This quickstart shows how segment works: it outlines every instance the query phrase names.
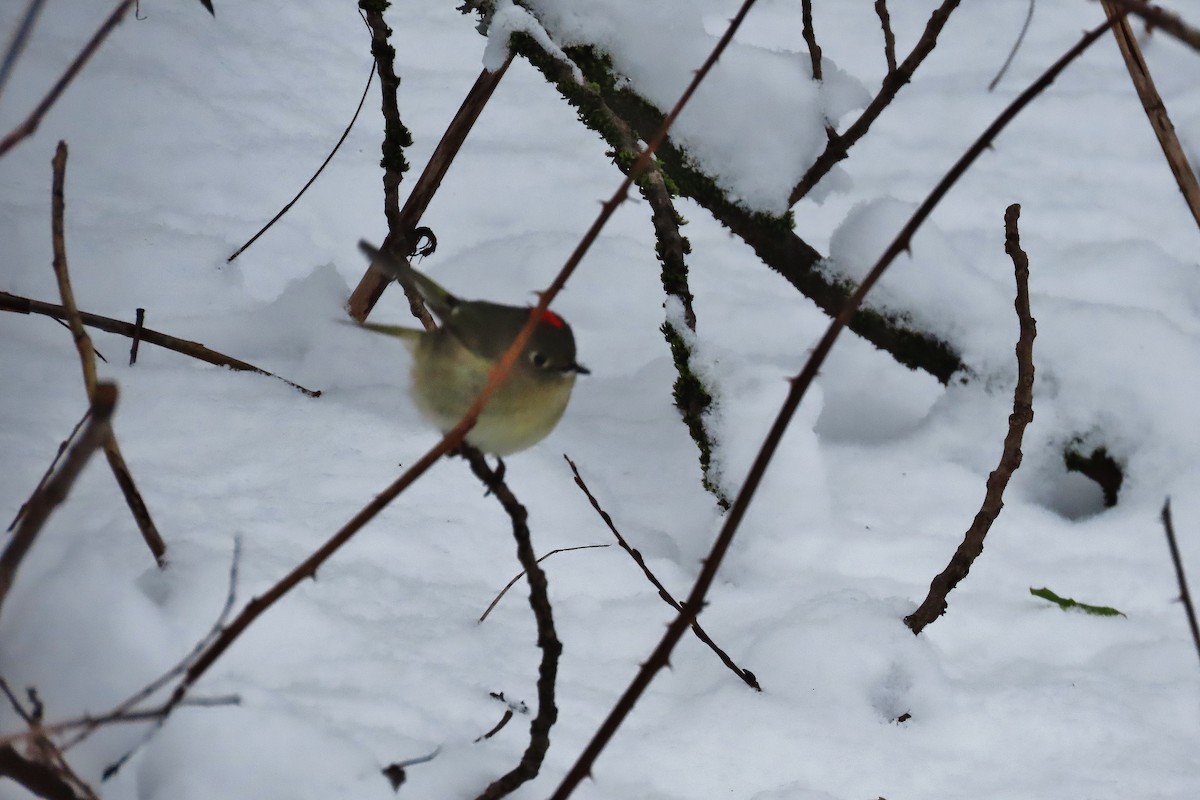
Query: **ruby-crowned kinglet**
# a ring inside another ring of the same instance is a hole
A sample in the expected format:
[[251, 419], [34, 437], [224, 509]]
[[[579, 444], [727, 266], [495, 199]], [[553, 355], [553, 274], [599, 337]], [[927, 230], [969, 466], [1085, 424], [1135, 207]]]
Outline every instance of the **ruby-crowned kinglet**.
[[[419, 294], [442, 323], [439, 328], [429, 331], [363, 322], [363, 327], [403, 339], [413, 354], [411, 394], [420, 413], [445, 433], [456, 425], [481, 393], [493, 366], [498, 362], [530, 317], [531, 308], [461, 300], [402, 260], [385, 253], [362, 240], [359, 249], [371, 259], [373, 266]], [[570, 326], [555, 313], [544, 311], [529, 339], [504, 381], [500, 384], [464, 439], [484, 452], [504, 457], [532, 446], [549, 434], [564, 413], [577, 374], [589, 374], [576, 360], [575, 342]]]

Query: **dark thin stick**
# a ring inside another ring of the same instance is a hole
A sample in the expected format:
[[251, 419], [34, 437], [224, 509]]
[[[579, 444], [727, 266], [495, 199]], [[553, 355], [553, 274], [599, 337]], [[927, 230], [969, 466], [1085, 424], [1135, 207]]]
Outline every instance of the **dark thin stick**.
[[842, 133], [830, 140], [825, 149], [809, 168], [789, 196], [788, 203], [791, 207], [811, 191], [824, 176], [839, 162], [847, 157], [849, 149], [866, 134], [870, 127], [886, 107], [891, 104], [901, 87], [910, 81], [915, 70], [936, 46], [938, 35], [961, 0], [944, 0], [932, 14], [920, 38], [906, 59], [885, 77], [877, 94], [854, 123]]
[[1035, 0], [1029, 0], [1027, 11], [1021, 30], [1009, 53], [1001, 67], [995, 76], [989, 84], [987, 88], [989, 92], [993, 91], [1006, 73], [1021, 46], [1030, 26], [1034, 12], [1035, 6]]
[[1165, 501], [1161, 516], [1180, 592], [1180, 599], [1184, 607], [1186, 615], [1198, 656], [1200, 656], [1200, 626], [1197, 621], [1197, 617], [1187, 584], [1186, 577], [1178, 547], [1172, 521], [1169, 498]]
[[[71, 331], [79, 354], [86, 392], [91, 400], [96, 386], [96, 370], [92, 347], [76, 305], [70, 282], [66, 256], [64, 222], [65, 199], [64, 195], [65, 173], [68, 150], [65, 142], [59, 141], [53, 162], [52, 205], [52, 223], [53, 267]], [[158, 565], [162, 568], [166, 563], [166, 546], [154, 522], [121, 452], [116, 438], [110, 425], [107, 438], [103, 444], [104, 453], [120, 489], [143, 538]]]
[[2, 96], [13, 67], [24, 50], [41, 10], [45, 0], [30, 0], [24, 15], [13, 34], [2, 61], [0, 61], [0, 96]]
[[1125, 11], [1140, 17], [1153, 29], [1160, 29], [1200, 52], [1200, 29], [1187, 24], [1175, 13], [1141, 0], [1108, 0]]
[[[682, 612], [682, 607], [653, 573], [638, 550], [630, 546], [616, 527], [611, 517], [600, 505], [583, 480], [575, 464], [568, 456], [564, 456], [574, 475], [575, 483], [584, 493], [593, 507], [616, 538], [621, 548], [626, 551], [642, 571], [664, 601], [678, 612]], [[758, 691], [763, 691], [753, 673], [738, 666], [708, 635], [697, 621], [693, 620], [691, 627], [698, 639], [710, 647], [726, 667], [730, 669], [749, 686]]]
[[[107, 359], [103, 355], [95, 346], [94, 341], [92, 344], [92, 351], [95, 356], [105, 363], [108, 363]], [[64, 328], [70, 331], [70, 325], [62, 319], [58, 318], [54, 318], [54, 321]]]
[[473, 740], [474, 744], [491, 738], [504, 728], [513, 717], [515, 712], [510, 708], [506, 708], [500, 720], [492, 729]]
[[509, 794], [521, 785], [537, 776], [550, 743], [549, 734], [559, 714], [555, 701], [556, 676], [562, 647], [555, 630], [546, 577], [535, 556], [527, 523], [527, 511], [504, 483], [501, 472], [490, 470], [482, 453], [472, 447], [463, 447], [459, 452], [468, 462], [472, 471], [500, 503], [511, 518], [518, 559], [525, 571], [530, 590], [529, 602], [535, 618], [537, 631], [537, 644], [542, 653], [537, 682], [538, 709], [530, 724], [530, 741], [518, 765], [495, 780], [478, 795], [477, 800], [496, 800]]
[[227, 258], [227, 263], [231, 262], [247, 249], [284, 215], [285, 215], [316, 180], [338, 151], [353, 127], [362, 109], [375, 73], [376, 66], [373, 60], [366, 85], [354, 114], [335, 145], [315, 172], [293, 198], [289, 201], [263, 226], [254, 235]]
[[[189, 356], [213, 365], [227, 367], [237, 371], [247, 371], [274, 378], [283, 382], [310, 397], [320, 397], [321, 391], [309, 389], [251, 364], [210, 349], [199, 343], [179, 338], [148, 328], [143, 328], [140, 335], [143, 342], [151, 344]], [[65, 307], [0, 291], [0, 311], [47, 316], [59, 320], [66, 318], [67, 314]], [[137, 326], [134, 324], [85, 312], [79, 312], [84, 325], [115, 334], [131, 337], [137, 335]]]
[[[1162, 98], [1157, 90], [1152, 76], [1128, 19], [1124, 17], [1113, 26], [1113, 34], [1117, 42], [1133, 84], [1180, 192], [1194, 219], [1200, 226], [1200, 182], [1190, 164], [1173, 126]], [[1120, 14], [1115, 3], [1110, 0], [1103, 0], [1102, 5], [1109, 19]]]
[[74, 482], [94, 452], [108, 438], [111, 417], [117, 400], [117, 387], [109, 383], [98, 383], [94, 391], [88, 422], [75, 444], [68, 452], [57, 472], [29, 499], [23, 516], [0, 557], [0, 604], [1, 606], [14, 580], [18, 568], [53, 509], [66, 498]]
[[812, 76], [813, 80], [818, 82], [822, 80], [822, 51], [816, 40], [813, 26], [811, 0], [802, 0], [801, 6], [802, 10], [802, 36], [808, 47], [809, 51]]
[[884, 42], [884, 51], [887, 68], [887, 74], [892, 74], [897, 68], [894, 33], [891, 26], [889, 11], [885, 0], [876, 0], [874, 7], [880, 21]]
[[66, 439], [60, 443], [54, 457], [34, 488], [31, 498], [26, 500], [19, 509], [7, 528], [6, 532], [11, 532], [24, 515], [33, 494], [41, 491], [62, 456], [71, 442], [90, 416], [91, 410], [90, 405]]
[[130, 353], [129, 364], [132, 367], [136, 362], [139, 347], [142, 336], [144, 324], [145, 309], [140, 307], [135, 310], [135, 322]]
[[[483, 623], [504, 596], [526, 573], [523, 568], [518, 574], [513, 577], [493, 599], [476, 622]], [[560, 553], [580, 550], [610, 547], [608, 544], [593, 544], [553, 549], [536, 559], [539, 564], [551, 556]]]
[[[402, 249], [407, 256], [408, 247], [397, 245], [407, 240], [434, 196], [451, 164], [512, 60], [511, 55], [497, 72], [481, 71], [444, 133], [399, 213], [399, 218], [395, 228], [389, 223], [389, 232], [382, 249], [395, 255]], [[351, 317], [360, 322], [365, 320], [391, 280], [376, 270], [368, 269], [353, 291], [347, 303], [347, 310]], [[411, 306], [415, 298], [409, 296]]]
[[703, 605], [703, 601], [771, 459], [800, 402], [839, 335], [870, 290], [897, 255], [907, 249], [912, 236], [952, 186], [999, 133], [1019, 112], [1054, 80], [1061, 71], [1107, 31], [1110, 23], [1106, 23], [1086, 35], [1004, 110], [934, 188], [859, 286], [813, 350], [802, 371], [791, 380], [789, 393], [758, 454], [687, 599], [682, 603], [683, 611], [673, 620], [657, 647], [652, 652], [552, 797], [552, 800], [565, 800], [582, 779], [590, 774], [592, 764], [658, 672], [668, 664], [670, 653]]
[[68, 68], [26, 120], [11, 131], [0, 141], [0, 158], [16, 144], [36, 131], [43, 117], [109, 34], [116, 27], [133, 4], [134, 0], [120, 0], [115, 9], [97, 31]]
[[1012, 204], [1005, 212], [1005, 250], [1013, 260], [1017, 286], [1015, 307], [1019, 322], [1020, 334], [1016, 349], [1018, 374], [1009, 426], [999, 464], [987, 479], [985, 497], [980, 509], [946, 568], [932, 580], [927, 596], [916, 610], [903, 619], [914, 634], [919, 634], [946, 611], [948, 594], [966, 577], [973, 563], [983, 551], [985, 537], [1003, 507], [1003, 494], [1011, 477], [1022, 461], [1021, 445], [1025, 428], [1033, 418], [1032, 400], [1034, 379], [1033, 342], [1036, 335], [1036, 321], [1031, 317], [1028, 286], [1029, 259], [1020, 246], [1018, 224], [1020, 205]]

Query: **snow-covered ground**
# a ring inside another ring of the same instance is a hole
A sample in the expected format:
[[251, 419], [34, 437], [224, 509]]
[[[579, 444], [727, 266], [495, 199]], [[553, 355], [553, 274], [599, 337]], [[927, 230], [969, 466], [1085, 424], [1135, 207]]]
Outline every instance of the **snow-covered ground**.
[[[753, 692], [688, 636], [575, 794], [579, 798], [1192, 798], [1200, 796], [1200, 676], [1157, 514], [1170, 495], [1186, 567], [1200, 585], [1200, 236], [1172, 180], [1111, 37], [1102, 40], [1019, 118], [944, 201], [874, 297], [957, 344], [974, 375], [946, 389], [846, 334], [788, 432], [700, 618], [707, 632], [764, 686]], [[399, 343], [341, 325], [343, 302], [365, 267], [355, 242], [383, 239], [377, 88], [340, 153], [292, 212], [231, 265], [224, 260], [302, 185], [346, 125], [369, 73], [368, 34], [351, 3], [218, 3], [214, 20], [196, 2], [146, 3], [119, 27], [31, 138], [0, 160], [0, 289], [57, 303], [50, 248], [50, 159], [59, 138], [68, 141], [66, 228], [73, 287], [81, 309], [128, 320], [143, 306], [149, 327], [203, 343], [323, 392], [316, 400], [267, 377], [215, 368], [145, 344], [128, 368], [126, 339], [93, 331], [103, 375], [121, 386], [115, 433], [171, 553], [167, 570], [154, 568], [103, 458], [94, 459], [25, 562], [0, 616], [0, 675], [19, 690], [36, 685], [50, 721], [107, 709], [179, 659], [208, 630], [224, 601], [235, 537], [242, 538], [238, 606], [287, 573], [436, 441], [405, 397], [408, 356]], [[516, 762], [527, 743], [527, 716], [477, 745], [505, 709], [489, 692], [534, 706], [538, 654], [523, 582], [480, 625], [475, 620], [518, 569], [508, 519], [459, 460], [443, 461], [246, 633], [195, 688], [197, 696], [240, 695], [238, 707], [184, 708], [108, 783], [99, 773], [146, 734], [135, 724], [104, 729], [67, 755], [105, 799], [394, 797], [381, 768], [438, 751], [408, 772], [401, 798], [468, 798]], [[684, 597], [723, 517], [701, 485], [695, 448], [670, 401], [674, 370], [659, 328], [665, 312], [647, 205], [625, 203], [553, 307], [573, 323], [585, 376], [558, 430], [536, 448], [508, 459], [509, 486], [529, 508], [536, 551], [612, 541], [561, 459], [566, 452], [629, 540], [673, 593]], [[796, 206], [797, 233], [852, 276], [870, 264], [945, 170], [1002, 108], [1103, 15], [1096, 2], [1039, 3], [1025, 43], [995, 93], [985, 91], [1021, 27], [1025, 0], [992, 0], [956, 10], [935, 51], [820, 195]], [[529, 65], [514, 62], [425, 216], [441, 247], [423, 266], [462, 295], [520, 304], [546, 285], [620, 179], [601, 142]], [[822, 144], [822, 110], [847, 125], [884, 74], [881, 36], [871, 3], [816, 3], [815, 22], [830, 78], [823, 90], [810, 84], [798, 3], [761, 0], [680, 132], [736, 196], [773, 212]], [[715, 382], [719, 480], [734, 491], [826, 318], [692, 203], [681, 200], [698, 319], [697, 357]], [[558, 682], [559, 719], [541, 776], [515, 796], [549, 795], [674, 614], [618, 547], [561, 553], [545, 561], [563, 655]], [[0, 521], [7, 525], [86, 406], [72, 337], [49, 319], [0, 314]], [[564, 40], [600, 41], [648, 97], [668, 105], [723, 30], [736, 2], [542, 2]], [[1020, 202], [1022, 243], [1031, 260], [1037, 384], [1024, 458], [982, 555], [940, 619], [917, 638], [901, 623], [958, 545], [999, 457], [1015, 380], [1012, 263], [1003, 251], [1003, 210]], [[407, 155], [418, 172], [482, 66], [486, 41], [446, 2], [392, 6], [402, 115], [416, 138]], [[0, 102], [0, 133], [24, 118], [112, 6], [50, 2]], [[1200, 162], [1200, 56], [1158, 33], [1141, 42], [1192, 163]], [[1062, 467], [1062, 447], [1073, 438], [1107, 446], [1128, 468], [1118, 507], [1102, 511], [1098, 488]], [[909, 51], [934, 3], [891, 3], [901, 59]], [[1113, 618], [1066, 613], [1028, 593], [1036, 586], [1125, 613]], [[371, 318], [402, 323], [407, 303], [391, 290]], [[25, 3], [0, 3], [5, 42]], [[22, 727], [5, 706], [0, 731]], [[29, 796], [0, 780], [0, 798]]]

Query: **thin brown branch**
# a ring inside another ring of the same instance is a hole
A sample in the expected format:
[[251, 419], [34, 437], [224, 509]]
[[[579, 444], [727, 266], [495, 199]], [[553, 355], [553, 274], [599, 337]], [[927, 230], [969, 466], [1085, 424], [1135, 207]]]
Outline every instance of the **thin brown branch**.
[[91, 401], [96, 383], [96, 367], [91, 341], [84, 328], [75, 300], [69, 277], [65, 248], [65, 230], [64, 217], [65, 201], [64, 190], [66, 161], [68, 153], [65, 142], [59, 141], [53, 161], [52, 204], [52, 215], [53, 269], [66, 314], [66, 321], [71, 332], [78, 352], [87, 396]]
[[8, 46], [0, 63], [0, 96], [2, 96], [12, 70], [22, 54], [36, 24], [45, 0], [29, 0], [20, 22], [14, 30]]
[[1004, 62], [993, 79], [987, 86], [989, 92], [993, 91], [1006, 73], [1022, 44], [1030, 26], [1034, 12], [1035, 6], [1035, 0], [1029, 0], [1027, 11], [1022, 27]]
[[946, 568], [932, 580], [927, 596], [914, 612], [904, 618], [904, 622], [917, 635], [946, 611], [948, 594], [968, 575], [971, 566], [983, 550], [985, 537], [1003, 507], [1003, 493], [1011, 477], [1022, 461], [1021, 445], [1025, 428], [1033, 418], [1032, 400], [1034, 379], [1033, 342], [1036, 335], [1036, 321], [1031, 317], [1028, 286], [1029, 259], [1020, 246], [1018, 224], [1020, 205], [1012, 204], [1005, 212], [1005, 250], [1013, 260], [1017, 285], [1015, 306], [1021, 332], [1016, 348], [1018, 374], [1009, 426], [998, 467], [988, 476], [984, 501], [973, 522]]
[[813, 24], [811, 0], [802, 0], [801, 6], [802, 10], [802, 36], [809, 50], [812, 79], [818, 82], [822, 80], [822, 51], [816, 40]]
[[[476, 622], [483, 623], [500, 601], [519, 580], [526, 575], [526, 571], [523, 569], [509, 581], [492, 600]], [[560, 553], [588, 549], [605, 548], [611, 546], [607, 544], [592, 544], [552, 549], [536, 559], [539, 564], [551, 556]]]
[[29, 500], [19, 524], [0, 555], [0, 607], [12, 585], [18, 568], [53, 509], [65, 499], [72, 485], [94, 452], [108, 438], [111, 417], [117, 400], [117, 387], [108, 383], [98, 383], [94, 392], [88, 422], [75, 444], [69, 451], [57, 471]]
[[537, 633], [537, 645], [543, 651], [537, 679], [538, 709], [530, 724], [530, 741], [517, 766], [495, 780], [479, 794], [477, 800], [496, 800], [509, 794], [521, 785], [537, 776], [550, 744], [549, 733], [557, 719], [558, 711], [555, 701], [556, 677], [562, 646], [556, 635], [546, 576], [534, 553], [525, 508], [514, 496], [503, 480], [502, 471], [489, 468], [483, 455], [475, 448], [464, 446], [459, 452], [468, 462], [473, 472], [502, 506], [511, 519], [518, 559], [525, 571], [530, 590], [529, 602], [535, 618]]
[[[1157, 90], [1150, 70], [1143, 57], [1135, 35], [1126, 17], [1115, 21], [1113, 32], [1133, 84], [1181, 194], [1198, 226], [1200, 226], [1200, 183], [1189, 162], [1175, 131], [1164, 102]], [[1101, 0], [1104, 11], [1110, 20], [1122, 15], [1117, 4], [1111, 0]]]
[[1180, 592], [1180, 600], [1184, 607], [1186, 616], [1198, 656], [1200, 656], [1200, 626], [1197, 621], [1197, 616], [1186, 580], [1186, 576], [1176, 539], [1170, 508], [1169, 498], [1164, 504], [1161, 515], [1162, 522], [1166, 536]]
[[[568, 457], [564, 456], [574, 475], [575, 483], [584, 493], [592, 506], [616, 538], [620, 547], [628, 553], [664, 601], [678, 612], [682, 612], [682, 607], [649, 568], [640, 552], [629, 544], [616, 527], [611, 517], [600, 505], [582, 478], [575, 463]], [[740, 667], [713, 641], [696, 620], [692, 620], [691, 627], [696, 636], [714, 652], [726, 667], [732, 671], [749, 686], [757, 691], [763, 691], [753, 673]]]
[[[43, 489], [46, 482], [50, 477], [59, 461], [80, 430], [90, 417], [91, 411], [90, 405], [66, 439], [60, 443], [53, 459], [39, 480], [30, 497]], [[18, 510], [6, 531], [11, 532], [23, 516], [31, 500], [27, 499]]]
[[[467, 136], [511, 62], [511, 56], [497, 72], [482, 71], [451, 121], [401, 209], [395, 227], [389, 222], [389, 232], [381, 249], [396, 256], [409, 255], [407, 242], [433, 197]], [[360, 322], [365, 320], [391, 280], [376, 270], [368, 269], [353, 291], [347, 303], [347, 310], [351, 317]], [[422, 319], [423, 324], [432, 320]]]
[[1131, 13], [1142, 18], [1151, 29], [1159, 29], [1200, 52], [1200, 29], [1184, 22], [1178, 14], [1141, 0], [1105, 0], [1120, 7], [1123, 11]]
[[876, 0], [874, 7], [880, 21], [884, 42], [884, 51], [887, 68], [887, 74], [891, 74], [896, 71], [897, 67], [894, 33], [891, 26], [889, 10], [888, 11], [886, 0]]
[[669, 662], [670, 654], [703, 605], [704, 600], [774, 453], [803, 397], [840, 334], [865, 297], [897, 255], [907, 249], [912, 236], [952, 186], [1012, 119], [1042, 91], [1073, 61], [1108, 30], [1107, 22], [1087, 34], [1005, 109], [933, 189], [863, 281], [813, 350], [802, 371], [791, 380], [788, 395], [758, 453], [692, 588], [679, 613], [613, 708], [552, 798], [564, 800], [589, 773], [595, 759], [654, 678]]
[[114, 10], [80, 52], [72, 63], [47, 94], [26, 119], [0, 140], [0, 158], [19, 142], [36, 131], [42, 119], [109, 34], [122, 20], [135, 0], [120, 0]]
[[376, 68], [374, 60], [366, 84], [355, 111], [340, 137], [322, 163], [295, 196], [289, 201], [264, 225], [247, 241], [230, 255], [227, 259], [227, 263], [231, 262], [256, 241], [283, 216], [284, 216], [317, 179], [341, 147], [354, 125], [365, 103]]
[[[148, 328], [142, 328], [139, 335], [137, 324], [130, 323], [81, 311], [80, 316], [84, 325], [111, 333], [128, 337], [140, 336], [142, 341], [218, 366], [223, 366], [238, 371], [247, 371], [274, 378], [283, 382], [310, 397], [320, 397], [321, 391], [309, 389], [251, 364], [210, 349], [199, 343], [179, 338]], [[47, 316], [59, 320], [65, 319], [68, 313], [63, 306], [44, 302], [0, 291], [0, 311]]]
[[873, 123], [887, 106], [891, 104], [899, 90], [910, 81], [915, 70], [936, 46], [938, 36], [961, 0], [944, 0], [932, 14], [921, 36], [908, 57], [885, 77], [877, 94], [854, 123], [842, 133], [831, 139], [826, 148], [810, 167], [789, 195], [788, 204], [792, 206], [809, 193], [836, 164], [846, 158], [851, 147], [865, 135]]
[[[53, 162], [52, 203], [52, 221], [53, 266], [69, 325], [79, 354], [85, 387], [89, 400], [93, 400], [96, 383], [96, 369], [93, 349], [75, 302], [68, 271], [65, 245], [64, 214], [65, 207], [64, 190], [66, 161], [68, 154], [66, 143], [59, 141]], [[115, 436], [110, 426], [103, 448], [107, 460], [143, 538], [159, 566], [166, 566], [166, 546], [135, 483], [121, 452]]]

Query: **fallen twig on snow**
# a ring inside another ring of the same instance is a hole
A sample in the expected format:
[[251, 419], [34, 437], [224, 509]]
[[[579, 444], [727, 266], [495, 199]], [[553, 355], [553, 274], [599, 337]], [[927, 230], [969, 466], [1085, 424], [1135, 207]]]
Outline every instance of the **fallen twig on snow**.
[[927, 596], [914, 612], [904, 618], [905, 624], [917, 635], [946, 611], [948, 595], [967, 574], [975, 559], [982, 553], [985, 537], [1003, 507], [1003, 493], [1011, 477], [1022, 461], [1021, 447], [1024, 429], [1033, 419], [1032, 399], [1034, 378], [1033, 343], [1036, 333], [1036, 321], [1031, 317], [1028, 284], [1029, 264], [1027, 255], [1020, 248], [1018, 225], [1020, 206], [1014, 203], [1005, 212], [1005, 249], [1014, 262], [1017, 288], [1015, 306], [1021, 332], [1016, 348], [1018, 373], [1008, 431], [999, 465], [988, 477], [983, 504], [947, 567], [932, 580]]
[[[136, 324], [81, 311], [79, 315], [84, 325], [111, 333], [129, 337], [140, 336], [141, 341], [183, 354], [216, 366], [223, 366], [238, 371], [247, 371], [274, 378], [283, 382], [310, 397], [320, 397], [320, 390], [312, 390], [246, 362], [213, 350], [197, 342], [186, 340], [144, 327], [139, 329]], [[44, 302], [0, 291], [0, 311], [47, 316], [59, 320], [67, 318], [67, 311], [63, 306]]]
[[1175, 536], [1170, 509], [1169, 498], [1164, 504], [1161, 517], [1168, 543], [1180, 593], [1180, 600], [1183, 604], [1193, 639], [1198, 655], [1200, 655], [1200, 626], [1197, 621], [1197, 616], [1186, 581], [1186, 577]]

